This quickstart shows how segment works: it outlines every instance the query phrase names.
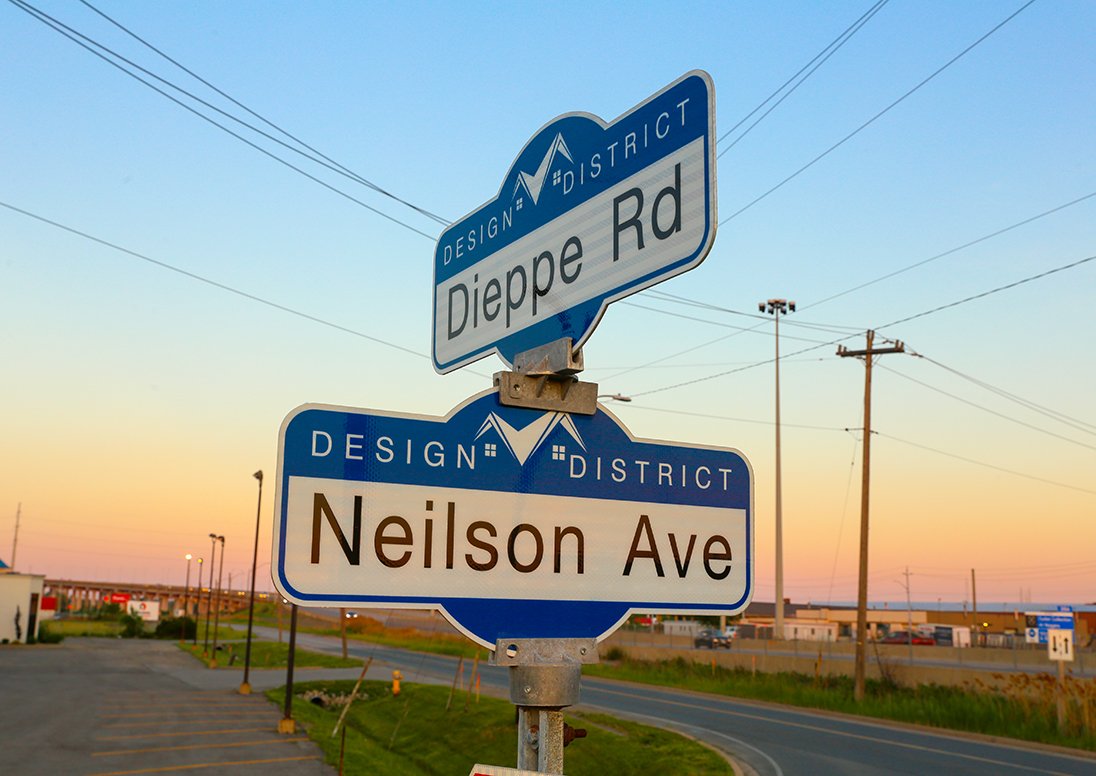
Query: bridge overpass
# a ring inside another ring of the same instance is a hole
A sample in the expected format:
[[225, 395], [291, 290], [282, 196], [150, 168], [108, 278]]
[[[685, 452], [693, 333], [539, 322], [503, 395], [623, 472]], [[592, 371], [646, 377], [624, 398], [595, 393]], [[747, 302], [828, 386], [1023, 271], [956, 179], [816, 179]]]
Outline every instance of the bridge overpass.
[[[247, 608], [249, 599], [249, 591], [235, 588], [213, 589], [211, 594], [210, 586], [185, 586], [131, 582], [118, 582], [60, 579], [47, 578], [44, 583], [44, 594], [58, 597], [58, 613], [63, 613], [94, 610], [111, 601], [134, 600], [159, 602], [161, 611], [172, 612], [185, 608], [192, 615], [203, 615], [213, 607], [226, 614]], [[256, 591], [256, 601], [276, 600], [276, 593]]]

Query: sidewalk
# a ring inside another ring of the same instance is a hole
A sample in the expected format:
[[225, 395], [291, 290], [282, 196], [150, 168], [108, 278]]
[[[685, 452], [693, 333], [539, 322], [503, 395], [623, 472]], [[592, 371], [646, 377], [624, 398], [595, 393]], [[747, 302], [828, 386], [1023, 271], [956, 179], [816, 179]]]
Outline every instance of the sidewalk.
[[[242, 697], [235, 691], [241, 679], [240, 671], [212, 671], [203, 668], [169, 641], [70, 638], [58, 645], [0, 647], [0, 771], [24, 774], [83, 774], [87, 776], [204, 771], [232, 776], [331, 775], [335, 770], [323, 764], [321, 752], [303, 733], [287, 736], [275, 732], [282, 713], [261, 694], [263, 689], [284, 684], [284, 671], [252, 672], [254, 694]], [[358, 669], [332, 670], [333, 676], [357, 675]]]

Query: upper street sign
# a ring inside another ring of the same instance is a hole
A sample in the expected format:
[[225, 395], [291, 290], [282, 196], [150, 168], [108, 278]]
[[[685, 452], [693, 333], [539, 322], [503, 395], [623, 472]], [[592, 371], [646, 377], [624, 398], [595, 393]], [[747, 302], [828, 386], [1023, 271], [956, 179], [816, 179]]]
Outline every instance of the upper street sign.
[[636, 439], [602, 406], [595, 415], [572, 415], [500, 405], [495, 389], [470, 398], [444, 418], [305, 404], [286, 417], [280, 433], [273, 555], [274, 582], [285, 597], [300, 605], [395, 608], [439, 608], [462, 632], [491, 649], [499, 638], [604, 638], [631, 613], [734, 614], [746, 608], [752, 593], [753, 561], [752, 470], [744, 457], [734, 450]]
[[591, 114], [571, 113], [558, 117], [536, 133], [517, 156], [495, 198], [447, 228], [438, 239], [434, 260], [433, 361], [438, 373], [447, 373], [496, 351], [511, 366], [516, 354], [570, 336], [578, 347], [589, 337], [608, 304], [699, 265], [711, 248], [716, 228], [714, 89], [708, 73], [693, 70], [608, 125]]

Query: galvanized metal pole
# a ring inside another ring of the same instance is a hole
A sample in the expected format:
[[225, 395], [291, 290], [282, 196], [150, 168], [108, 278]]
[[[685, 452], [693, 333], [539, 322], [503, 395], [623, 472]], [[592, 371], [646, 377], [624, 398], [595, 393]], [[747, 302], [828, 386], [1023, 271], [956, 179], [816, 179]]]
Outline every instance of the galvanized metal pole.
[[780, 375], [779, 318], [790, 311], [795, 312], [796, 302], [783, 299], [770, 299], [758, 304], [759, 310], [773, 315], [775, 326], [775, 493], [774, 507], [775, 527], [775, 579], [773, 639], [781, 641], [784, 637], [785, 612], [784, 608], [783, 559], [781, 428]]
[[180, 643], [185, 642], [185, 619], [188, 615], [189, 597], [189, 584], [192, 556], [189, 552], [186, 556], [187, 564], [186, 580], [184, 590], [184, 604], [182, 608], [183, 614], [180, 619], [182, 624], [180, 638]]
[[[517, 639], [498, 641], [493, 661], [498, 665], [508, 666], [510, 670], [510, 696], [518, 711], [517, 768], [553, 774], [563, 774], [563, 751], [567, 738], [562, 709], [579, 702], [580, 696], [581, 665], [598, 662], [596, 641], [592, 639]], [[575, 737], [583, 737], [586, 731], [573, 731]]]
[[283, 717], [278, 726], [278, 733], [291, 734], [296, 733], [295, 722], [292, 715], [293, 681], [295, 657], [295, 649], [298, 607], [294, 603], [291, 608], [290, 629], [287, 663], [287, 675]]
[[257, 553], [260, 526], [263, 474], [260, 469], [253, 475], [258, 481], [258, 498], [256, 518], [256, 527], [251, 576], [247, 635], [245, 654], [245, 662], [243, 679], [239, 689], [240, 694], [250, 694], [251, 690], [249, 682], [249, 675], [253, 625], [255, 593], [255, 580], [257, 568]]
[[194, 615], [195, 627], [192, 644], [195, 648], [197, 643], [198, 622], [200, 618], [201, 585], [202, 571], [204, 561], [202, 558], [198, 558], [199, 571], [199, 575], [197, 583], [196, 598]]
[[210, 618], [212, 611], [213, 587], [213, 575], [215, 563], [216, 551], [216, 534], [210, 534], [211, 542], [211, 565], [209, 579], [210, 590], [207, 599], [207, 606], [203, 652], [203, 656], [208, 656], [209, 642], [209, 632]]
[[219, 566], [217, 586], [216, 609], [214, 616], [213, 641], [213, 648], [211, 658], [211, 663], [212, 667], [216, 668], [216, 654], [219, 623], [220, 601], [221, 588], [223, 576], [223, 557], [225, 553], [225, 537], [223, 535], [216, 537], [221, 544], [221, 550], [219, 562]]

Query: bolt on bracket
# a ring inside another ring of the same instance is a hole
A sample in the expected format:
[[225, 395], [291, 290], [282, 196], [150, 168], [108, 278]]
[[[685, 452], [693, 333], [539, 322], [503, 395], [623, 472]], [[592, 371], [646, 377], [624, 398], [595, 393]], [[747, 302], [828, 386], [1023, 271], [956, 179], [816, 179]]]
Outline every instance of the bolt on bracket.
[[574, 349], [572, 338], [567, 337], [518, 354], [514, 358], [513, 370], [494, 374], [494, 384], [499, 390], [500, 401], [503, 405], [587, 415], [596, 414], [598, 384], [581, 382], [574, 376], [584, 368], [582, 349]]

